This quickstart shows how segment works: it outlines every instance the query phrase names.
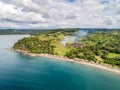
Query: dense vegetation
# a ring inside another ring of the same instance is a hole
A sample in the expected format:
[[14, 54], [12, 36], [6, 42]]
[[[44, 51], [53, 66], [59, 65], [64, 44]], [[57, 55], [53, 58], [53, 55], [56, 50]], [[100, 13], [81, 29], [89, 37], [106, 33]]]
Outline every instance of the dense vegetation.
[[[69, 35], [73, 35], [71, 34], [78, 32], [75, 30], [67, 31], [60, 31], [58, 30], [57, 32], [47, 33], [43, 33], [39, 35], [33, 36], [26, 38], [22, 38], [24, 39], [20, 40], [16, 43], [15, 44], [13, 48], [15, 49], [19, 49], [27, 51], [33, 53], [44, 53], [56, 55], [63, 56], [65, 56], [69, 58], [78, 58], [91, 61], [98, 63], [104, 63], [109, 64], [113, 66], [117, 66], [120, 67], [120, 31], [111, 31], [111, 30], [108, 32], [100, 32], [90, 33], [89, 35], [82, 38], [78, 38], [76, 42], [84, 45], [81, 47], [73, 47], [69, 45], [71, 43], [68, 43], [65, 47], [61, 42], [61, 40], [65, 37], [63, 36]], [[79, 45], [78, 43], [77, 45]]]
[[25, 34], [35, 35], [40, 34], [38, 35], [43, 34], [54, 33], [60, 31], [67, 31], [65, 32], [71, 31], [69, 32], [77, 30], [80, 28], [65, 28], [61, 29], [28, 29], [30, 30], [26, 29], [0, 29], [0, 35], [9, 35], [20, 34], [18, 35], [22, 34], [26, 35]]
[[[26, 35], [24, 34], [37, 35], [40, 34], [38, 35], [42, 34], [55, 33], [59, 31], [63, 31], [67, 32], [71, 31], [70, 32], [72, 31], [73, 32], [80, 29], [81, 28], [64, 28], [60, 29], [0, 29], [0, 35], [9, 35], [20, 34], [18, 35], [22, 34]], [[82, 28], [82, 30], [87, 30], [90, 32], [88, 33], [99, 32], [100, 31], [101, 32], [105, 32], [109, 30], [110, 31], [112, 31], [114, 30], [113, 29], [103, 29], [91, 28]], [[120, 30], [118, 29], [115, 30], [115, 28], [114, 31], [118, 31]]]
[[32, 53], [45, 53], [59, 55], [61, 56], [66, 54], [65, 53], [68, 51], [68, 48], [63, 45], [62, 45], [61, 41], [64, 37], [65, 35], [69, 35], [74, 34], [72, 33], [76, 31], [69, 30], [69, 34], [68, 31], [62, 31], [53, 33], [49, 33], [45, 34], [46, 33], [42, 34], [33, 36], [32, 34], [32, 36], [27, 38], [22, 38], [24, 39], [20, 40], [16, 43], [15, 44], [13, 48], [16, 49], [24, 50]]
[[80, 42], [85, 43], [85, 47], [81, 48], [77, 48], [73, 49], [65, 55], [67, 55], [67, 57], [72, 58], [80, 58], [92, 61], [99, 63], [103, 63], [112, 64], [113, 66], [118, 65], [116, 66], [120, 66], [120, 32], [108, 32], [106, 33], [95, 33], [90, 35], [86, 37], [81, 40], [80, 41]]

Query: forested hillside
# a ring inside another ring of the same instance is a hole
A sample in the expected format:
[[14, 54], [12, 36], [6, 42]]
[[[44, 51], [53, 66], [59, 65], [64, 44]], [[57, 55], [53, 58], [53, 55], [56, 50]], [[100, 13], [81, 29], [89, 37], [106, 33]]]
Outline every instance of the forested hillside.
[[43, 53], [50, 54], [67, 57], [72, 59], [77, 58], [92, 61], [98, 63], [105, 63], [109, 64], [113, 66], [117, 66], [120, 67], [120, 31], [111, 31], [111, 30], [107, 32], [99, 32], [89, 33], [88, 35], [81, 38], [78, 37], [75, 42], [71, 43], [68, 42], [66, 45], [63, 45], [61, 42], [65, 36], [71, 36], [75, 33], [77, 33], [78, 32], [74, 30], [68, 31], [59, 31], [59, 30], [56, 32], [48, 33], [44, 33], [37, 35], [25, 38], [22, 38], [24, 39], [18, 41], [13, 47], [13, 49], [18, 49], [30, 52], [31, 53], [39, 53], [39, 54]]

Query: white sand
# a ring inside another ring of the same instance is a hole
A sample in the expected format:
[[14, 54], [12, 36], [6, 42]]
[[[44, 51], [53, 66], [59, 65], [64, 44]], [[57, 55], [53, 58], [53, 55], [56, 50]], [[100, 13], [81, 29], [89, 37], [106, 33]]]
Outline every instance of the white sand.
[[106, 64], [99, 64], [92, 62], [87, 61], [89, 60], [77, 59], [69, 59], [65, 57], [55, 56], [57, 55], [46, 54], [42, 54], [28, 53], [27, 51], [17, 50], [13, 50], [12, 48], [13, 51], [21, 53], [25, 55], [27, 55], [33, 57], [38, 57], [36, 56], [41, 57], [45, 57], [54, 59], [66, 61], [78, 63], [87, 65], [95, 67], [106, 70], [118, 73], [120, 74], [120, 69], [118, 68], [116, 68]]

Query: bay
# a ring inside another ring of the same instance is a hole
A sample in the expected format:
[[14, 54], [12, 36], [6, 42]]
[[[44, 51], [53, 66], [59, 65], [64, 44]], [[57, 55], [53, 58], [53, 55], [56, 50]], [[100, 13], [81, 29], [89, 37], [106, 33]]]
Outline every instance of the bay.
[[21, 39], [24, 37], [30, 36], [28, 35], [0, 35], [0, 90], [120, 90], [120, 74], [104, 70], [98, 68], [92, 67], [85, 65], [68, 62], [57, 60], [47, 58], [39, 57], [31, 57], [20, 54], [9, 50], [8, 48], [11, 48], [17, 40]]

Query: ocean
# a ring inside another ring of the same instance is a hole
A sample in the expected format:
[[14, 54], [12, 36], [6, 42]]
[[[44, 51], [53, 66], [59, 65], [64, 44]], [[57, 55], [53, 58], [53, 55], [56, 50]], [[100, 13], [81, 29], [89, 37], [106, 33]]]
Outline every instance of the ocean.
[[41, 57], [33, 57], [27, 56], [11, 51], [10, 50], [10, 49], [14, 44], [17, 40], [24, 38], [22, 37], [30, 36], [28, 35], [0, 35], [0, 90], [120, 90], [120, 74], [108, 71], [93, 67], [85, 65], [69, 62], [52, 59]]

